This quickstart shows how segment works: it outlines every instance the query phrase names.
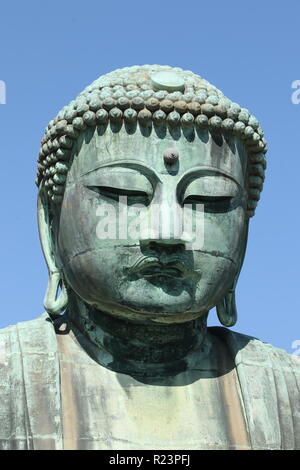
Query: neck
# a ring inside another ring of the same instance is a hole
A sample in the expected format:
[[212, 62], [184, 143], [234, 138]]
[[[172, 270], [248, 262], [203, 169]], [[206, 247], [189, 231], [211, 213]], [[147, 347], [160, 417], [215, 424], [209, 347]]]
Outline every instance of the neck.
[[186, 370], [189, 364], [189, 360], [193, 353], [200, 350], [206, 335], [206, 314], [194, 320], [182, 323], [169, 324], [149, 323], [137, 323], [111, 315], [110, 313], [101, 311], [89, 306], [73, 294], [70, 299], [68, 310], [68, 316], [74, 327], [73, 329], [80, 343], [95, 360], [104, 366], [119, 372], [140, 374], [144, 375], [156, 373], [167, 375]]

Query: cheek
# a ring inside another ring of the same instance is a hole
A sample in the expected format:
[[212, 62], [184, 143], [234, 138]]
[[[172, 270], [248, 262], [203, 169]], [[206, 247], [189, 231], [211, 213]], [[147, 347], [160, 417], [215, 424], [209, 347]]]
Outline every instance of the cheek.
[[109, 302], [118, 300], [119, 283], [122, 278], [122, 272], [119, 257], [110, 250], [93, 250], [83, 253], [75, 254], [68, 262], [64, 264], [64, 273], [68, 283], [77, 294], [88, 303], [93, 303], [98, 304], [101, 300]]
[[99, 242], [96, 235], [97, 217], [96, 215], [98, 204], [97, 198], [87, 197], [87, 189], [77, 183], [66, 187], [60, 215], [58, 242], [58, 249], [61, 256], [64, 260], [69, 260], [80, 253], [95, 249]]
[[[98, 203], [97, 198], [93, 197], [86, 193], [87, 189], [78, 184], [75, 184], [66, 188], [63, 203], [61, 209], [57, 244], [58, 252], [68, 283], [83, 298], [93, 298], [96, 291], [106, 278], [114, 260], [110, 249], [106, 250], [103, 249], [103, 241], [98, 239], [96, 231], [98, 219], [97, 214]], [[105, 296], [105, 285], [103, 288]]]
[[67, 282], [78, 295], [88, 303], [112, 303], [120, 301], [120, 285], [123, 281], [123, 267], [132, 264], [132, 258], [136, 257], [139, 251], [133, 242], [132, 247], [125, 240], [107, 240], [99, 239], [97, 232], [99, 221], [97, 210], [99, 206], [99, 199], [92, 194], [87, 193], [87, 189], [79, 185], [75, 185], [66, 189], [61, 210], [57, 244], [57, 249]]
[[207, 311], [214, 307], [224, 296], [228, 291], [232, 285], [236, 272], [236, 265], [230, 260], [219, 255], [217, 256], [213, 254], [204, 253], [195, 254], [195, 263], [197, 266], [201, 266], [201, 278], [197, 286], [195, 294], [195, 309], [201, 311]]
[[243, 250], [243, 240], [245, 231], [246, 217], [244, 208], [240, 206], [233, 210], [225, 213], [211, 214], [213, 213], [205, 213], [204, 218], [204, 238], [203, 251], [222, 256], [226, 258], [234, 263], [238, 264]]
[[200, 251], [194, 251], [195, 268], [201, 272], [201, 278], [197, 286], [195, 297], [195, 308], [202, 310], [210, 310], [221, 300], [231, 287], [237, 274], [243, 253], [243, 248], [245, 232], [245, 210], [241, 207], [239, 207], [230, 212], [222, 214], [205, 214], [204, 219], [204, 244]]

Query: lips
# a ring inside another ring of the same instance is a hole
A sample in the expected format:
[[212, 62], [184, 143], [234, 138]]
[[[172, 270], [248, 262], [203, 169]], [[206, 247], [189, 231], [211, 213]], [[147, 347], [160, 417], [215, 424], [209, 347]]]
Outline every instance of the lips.
[[134, 274], [146, 278], [161, 276], [172, 278], [183, 278], [185, 273], [185, 268], [182, 262], [177, 262], [163, 263], [155, 259], [144, 258], [144, 259], [138, 261], [130, 270], [130, 274]]

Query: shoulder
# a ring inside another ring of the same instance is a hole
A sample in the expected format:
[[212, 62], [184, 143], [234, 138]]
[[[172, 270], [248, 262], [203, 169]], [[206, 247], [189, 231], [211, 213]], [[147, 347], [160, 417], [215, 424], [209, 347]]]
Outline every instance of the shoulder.
[[53, 325], [45, 312], [37, 318], [29, 321], [20, 322], [14, 325], [0, 329], [0, 385], [4, 385], [8, 387], [19, 388], [27, 375], [29, 382], [33, 375], [48, 369], [51, 362], [55, 362], [57, 355], [57, 341]]
[[49, 318], [47, 313], [43, 313], [42, 315], [32, 320], [22, 322], [0, 329], [0, 364], [4, 354], [16, 353], [21, 348], [23, 353], [29, 353], [29, 351], [33, 352], [42, 348], [45, 353], [45, 345], [47, 348], [53, 349], [55, 342], [55, 334], [53, 326]]
[[0, 329], [0, 337], [2, 338], [7, 335], [9, 336], [12, 333], [18, 329], [28, 329], [26, 330], [34, 329], [41, 326], [48, 322], [49, 316], [45, 311], [44, 313], [33, 319], [20, 322], [17, 323]]
[[11, 382], [18, 376], [23, 373], [24, 367], [30, 362], [36, 367], [39, 363], [44, 362], [54, 357], [57, 352], [57, 344], [55, 332], [52, 323], [48, 317], [48, 314], [44, 313], [35, 319], [18, 323], [0, 330], [0, 383], [9, 377]]
[[40, 448], [46, 438], [56, 445], [60, 446], [60, 441], [56, 436], [60, 435], [59, 428], [60, 424], [59, 365], [56, 335], [52, 324], [46, 313], [35, 319], [18, 323], [0, 330], [0, 413], [1, 417], [0, 438], [0, 449], [23, 449]]
[[33, 319], [25, 321], [19, 322], [13, 325], [10, 325], [1, 329], [0, 330], [0, 337], [2, 340], [7, 337], [17, 334], [18, 332], [22, 332], [26, 331], [30, 334], [31, 333], [37, 332], [41, 330], [45, 330], [44, 331], [53, 329], [52, 323], [50, 319], [48, 314], [44, 312], [44, 313]]
[[291, 368], [295, 369], [295, 373], [300, 373], [300, 357], [288, 353], [284, 350], [278, 348], [268, 343], [262, 341], [255, 337], [236, 332], [223, 327], [213, 327], [209, 330], [227, 344], [229, 351], [234, 355], [236, 366], [242, 363], [260, 366], [274, 366], [274, 362], [283, 367]]
[[219, 337], [225, 344], [228, 352], [233, 359], [235, 364], [240, 386], [253, 448], [284, 449], [300, 449], [300, 358], [285, 351], [263, 342], [256, 338], [238, 333], [225, 328], [215, 327], [211, 333]]

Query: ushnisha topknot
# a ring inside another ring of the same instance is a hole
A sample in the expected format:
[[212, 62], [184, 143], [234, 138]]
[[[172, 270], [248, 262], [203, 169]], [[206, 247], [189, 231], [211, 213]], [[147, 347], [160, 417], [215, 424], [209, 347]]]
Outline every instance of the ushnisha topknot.
[[117, 123], [121, 126], [139, 122], [139, 126], [165, 123], [169, 126], [192, 127], [205, 128], [213, 132], [228, 133], [239, 136], [245, 143], [249, 158], [248, 185], [248, 201], [247, 212], [249, 217], [253, 216], [262, 190], [266, 165], [265, 155], [267, 147], [263, 132], [257, 119], [246, 109], [241, 107], [223, 95], [221, 91], [204, 79], [190, 71], [159, 65], [145, 65], [128, 67], [116, 70], [98, 78], [90, 85], [73, 101], [59, 112], [55, 119], [50, 121], [42, 140], [38, 160], [37, 185], [44, 184], [48, 195], [53, 203], [60, 204], [62, 201], [73, 145], [82, 130], [111, 122]]

